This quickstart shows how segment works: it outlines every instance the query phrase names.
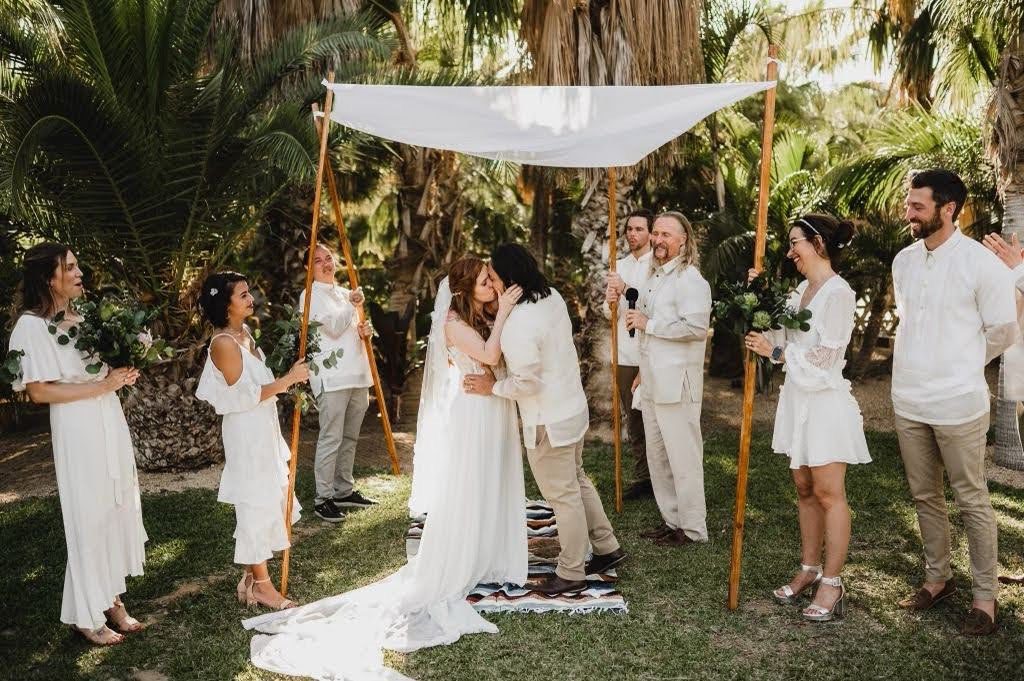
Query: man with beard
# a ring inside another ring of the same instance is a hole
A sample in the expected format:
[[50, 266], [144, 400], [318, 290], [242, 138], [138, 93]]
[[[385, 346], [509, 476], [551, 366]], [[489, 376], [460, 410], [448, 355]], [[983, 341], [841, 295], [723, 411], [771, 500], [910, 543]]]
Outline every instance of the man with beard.
[[700, 426], [703, 385], [703, 366], [712, 305], [710, 286], [698, 270], [697, 243], [690, 222], [682, 213], [672, 211], [660, 214], [654, 222], [651, 239], [653, 254], [647, 280], [640, 293], [640, 307], [626, 312], [626, 328], [640, 330], [640, 362], [637, 389], [643, 417], [653, 492], [662, 518], [661, 524], [641, 535], [665, 546], [681, 546], [708, 541], [703, 466], [703, 444]]
[[640, 209], [633, 212], [627, 217], [625, 235], [630, 252], [616, 263], [616, 271], [607, 275], [606, 299], [602, 309], [607, 319], [611, 319], [611, 302], [618, 301], [618, 349], [617, 368], [618, 399], [627, 420], [627, 429], [634, 460], [633, 485], [624, 493], [624, 498], [632, 500], [652, 496], [652, 489], [647, 459], [642, 413], [632, 408], [631, 387], [639, 372], [639, 339], [635, 332], [631, 335], [625, 327], [626, 303], [620, 299], [628, 287], [641, 290], [646, 280], [651, 261], [650, 234], [654, 217], [650, 211]]
[[918, 241], [897, 254], [892, 267], [897, 313], [900, 320], [895, 340], [892, 385], [895, 425], [907, 479], [915, 504], [924, 547], [925, 581], [921, 589], [898, 603], [903, 609], [925, 611], [957, 591], [952, 581], [950, 529], [943, 487], [943, 469], [947, 474], [966, 528], [973, 581], [973, 604], [961, 628], [965, 635], [989, 635], [997, 629], [997, 528], [985, 478], [985, 444], [989, 421], [990, 397], [984, 374], [985, 365], [1013, 343], [1018, 334], [1013, 281], [997, 257], [979, 243], [961, 233], [954, 222], [967, 199], [967, 189], [957, 174], [941, 168], [919, 172], [910, 178], [905, 215]]

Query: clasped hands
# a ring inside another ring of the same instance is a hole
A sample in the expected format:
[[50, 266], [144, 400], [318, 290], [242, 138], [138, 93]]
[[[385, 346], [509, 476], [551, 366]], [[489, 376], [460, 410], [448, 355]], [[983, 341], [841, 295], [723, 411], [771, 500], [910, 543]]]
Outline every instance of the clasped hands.
[[[360, 316], [363, 316], [362, 307], [365, 301], [365, 297], [360, 286], [349, 293], [349, 302], [354, 306], [359, 308]], [[357, 331], [360, 338], [364, 339], [372, 337], [373, 333], [373, 329], [369, 320], [364, 318], [357, 326]]]
[[[606, 292], [605, 301], [610, 305], [617, 303], [625, 290], [626, 286], [620, 275], [615, 272], [609, 272], [606, 276]], [[636, 310], [627, 310], [625, 314], [625, 322], [627, 330], [635, 330], [633, 329], [645, 330], [649, 319], [646, 315]]]

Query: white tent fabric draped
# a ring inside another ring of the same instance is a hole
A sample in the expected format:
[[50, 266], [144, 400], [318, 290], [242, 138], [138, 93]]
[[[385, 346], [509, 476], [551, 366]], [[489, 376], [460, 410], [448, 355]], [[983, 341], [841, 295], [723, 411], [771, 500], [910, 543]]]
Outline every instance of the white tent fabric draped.
[[336, 84], [324, 83], [334, 91], [333, 121], [370, 134], [406, 144], [449, 150], [500, 161], [569, 168], [599, 168], [629, 166], [691, 128], [709, 114], [774, 85], [771, 81], [745, 83], [656, 86], [547, 87], [542, 86], [448, 87]]

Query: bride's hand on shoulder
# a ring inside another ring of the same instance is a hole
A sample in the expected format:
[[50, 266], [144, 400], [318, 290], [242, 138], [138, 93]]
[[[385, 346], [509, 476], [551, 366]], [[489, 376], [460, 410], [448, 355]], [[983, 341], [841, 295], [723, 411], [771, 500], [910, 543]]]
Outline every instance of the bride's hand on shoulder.
[[513, 285], [500, 294], [498, 301], [498, 314], [505, 317], [509, 315], [522, 296], [522, 288], [518, 285]]

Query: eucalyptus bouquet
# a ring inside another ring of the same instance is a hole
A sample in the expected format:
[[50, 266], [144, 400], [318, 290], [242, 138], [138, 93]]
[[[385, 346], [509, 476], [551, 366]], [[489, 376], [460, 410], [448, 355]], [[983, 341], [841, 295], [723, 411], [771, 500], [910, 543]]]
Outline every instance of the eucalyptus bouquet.
[[22, 375], [21, 360], [25, 353], [19, 350], [9, 350], [5, 357], [0, 361], [0, 383], [7, 384], [13, 384], [21, 379]]
[[77, 312], [82, 316], [82, 320], [65, 329], [60, 327], [66, 316], [64, 311], [59, 312], [48, 323], [48, 331], [55, 336], [59, 346], [74, 343], [74, 347], [83, 353], [87, 362], [86, 369], [89, 374], [98, 374], [104, 364], [114, 368], [126, 368], [144, 369], [173, 356], [174, 351], [165, 340], [155, 338], [151, 332], [149, 325], [157, 315], [157, 311], [121, 296], [109, 295], [96, 300], [87, 300], [76, 305]]
[[[794, 310], [788, 303], [792, 288], [790, 280], [777, 280], [758, 275], [752, 282], [727, 283], [722, 288], [720, 296], [713, 309], [715, 319], [726, 326], [739, 340], [742, 346], [743, 339], [750, 331], [762, 332], [784, 328], [809, 331], [810, 310]], [[768, 358], [756, 355], [759, 385], [764, 392], [770, 390], [774, 366]]]
[[[271, 326], [271, 351], [267, 356], [265, 363], [276, 377], [288, 372], [296, 360], [302, 317], [302, 311], [289, 305], [284, 305], [285, 317], [274, 322]], [[342, 355], [341, 349], [333, 351], [318, 362], [314, 359], [320, 352], [320, 322], [309, 321], [307, 328], [307, 340], [304, 361], [308, 364], [310, 372], [318, 376], [321, 366], [328, 369], [335, 368]], [[300, 384], [290, 388], [289, 393], [299, 405], [304, 414], [311, 403], [315, 404], [306, 386]], [[261, 340], [263, 335], [261, 330], [257, 330], [256, 335], [257, 340]]]

